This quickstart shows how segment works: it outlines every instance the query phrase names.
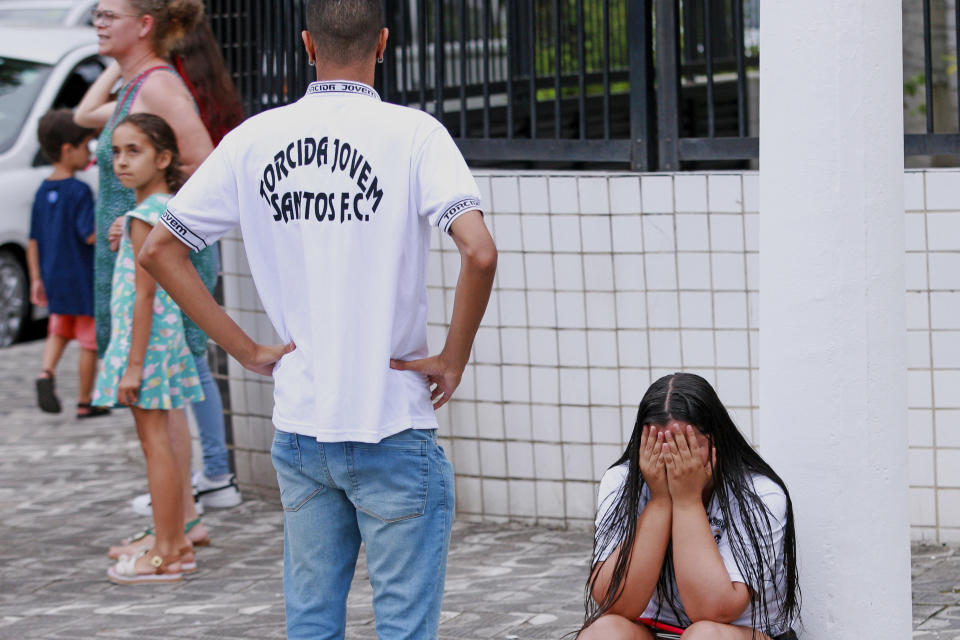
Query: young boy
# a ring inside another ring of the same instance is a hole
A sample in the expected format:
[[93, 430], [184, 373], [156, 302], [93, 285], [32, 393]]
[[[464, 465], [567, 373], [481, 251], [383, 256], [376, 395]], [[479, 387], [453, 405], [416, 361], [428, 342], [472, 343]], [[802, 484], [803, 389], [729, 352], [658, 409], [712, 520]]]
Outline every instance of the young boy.
[[[172, 200], [138, 258], [188, 315], [246, 368], [275, 378], [272, 458], [278, 476], [285, 523], [284, 584], [288, 639], [344, 638], [347, 596], [360, 547], [364, 542], [378, 636], [383, 640], [436, 639], [454, 505], [453, 468], [436, 442], [437, 422], [434, 410], [448, 401], [460, 381], [493, 284], [497, 252], [482, 218], [479, 189], [447, 130], [424, 112], [382, 102], [371, 85], [388, 37], [381, 0], [306, 0], [304, 43], [317, 77], [299, 102], [254, 116], [228, 135]], [[258, 345], [215, 304], [190, 264], [189, 251], [211, 244], [239, 224], [251, 271], [266, 312], [286, 345]], [[431, 232], [436, 227], [449, 234], [460, 252], [461, 265], [448, 334], [440, 354], [428, 357], [426, 269]]]
[[40, 376], [36, 379], [37, 398], [41, 411], [58, 414], [62, 408], [55, 391], [54, 372], [67, 343], [75, 338], [81, 347], [79, 361], [79, 389], [76, 416], [81, 419], [109, 413], [108, 409], [91, 407], [90, 402], [97, 364], [92, 291], [94, 228], [94, 204], [91, 188], [74, 177], [75, 172], [86, 168], [90, 160], [88, 145], [95, 131], [75, 125], [71, 109], [59, 109], [48, 112], [40, 120], [38, 133], [41, 149], [53, 164], [53, 171], [37, 191], [33, 206], [27, 256], [31, 287], [31, 303], [49, 308], [49, 327]]

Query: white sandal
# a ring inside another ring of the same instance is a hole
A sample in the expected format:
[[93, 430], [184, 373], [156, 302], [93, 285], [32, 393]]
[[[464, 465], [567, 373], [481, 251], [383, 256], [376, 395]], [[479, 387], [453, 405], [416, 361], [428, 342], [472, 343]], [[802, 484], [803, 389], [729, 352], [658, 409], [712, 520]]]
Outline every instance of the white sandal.
[[138, 573], [136, 569], [137, 560], [148, 553], [148, 549], [143, 549], [132, 555], [122, 555], [116, 564], [108, 569], [107, 574], [110, 581], [116, 584], [126, 585], [133, 584], [163, 584], [181, 581], [183, 577], [182, 567], [174, 572], [164, 568], [166, 563], [160, 555], [154, 555], [150, 560], [150, 565], [154, 568], [152, 573]]

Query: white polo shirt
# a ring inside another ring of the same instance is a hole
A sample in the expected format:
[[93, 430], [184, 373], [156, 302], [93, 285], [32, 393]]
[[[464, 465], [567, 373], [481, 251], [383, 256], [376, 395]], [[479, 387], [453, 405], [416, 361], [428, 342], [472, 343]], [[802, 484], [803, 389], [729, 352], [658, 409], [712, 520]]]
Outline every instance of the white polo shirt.
[[481, 208], [478, 187], [458, 149], [442, 124], [424, 112], [382, 102], [373, 88], [353, 81], [312, 82], [305, 96], [296, 103], [255, 115], [227, 135], [170, 203], [161, 223], [195, 251], [215, 242], [233, 227], [240, 226], [252, 277], [265, 310], [281, 339], [296, 342], [296, 350], [282, 358], [274, 370], [274, 424], [278, 429], [315, 437], [324, 442], [348, 441], [375, 442], [408, 428], [437, 428], [425, 375], [390, 369], [390, 359], [411, 360], [428, 356], [426, 333], [427, 311], [426, 275], [431, 225], [446, 230], [460, 214]]

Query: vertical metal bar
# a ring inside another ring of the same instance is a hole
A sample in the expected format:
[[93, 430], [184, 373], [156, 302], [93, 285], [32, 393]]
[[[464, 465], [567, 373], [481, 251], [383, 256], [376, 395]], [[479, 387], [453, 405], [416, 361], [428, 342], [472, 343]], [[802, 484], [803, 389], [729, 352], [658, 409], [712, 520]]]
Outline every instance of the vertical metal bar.
[[490, 0], [483, 0], [482, 21], [483, 61], [483, 78], [482, 82], [483, 92], [483, 138], [490, 138], [490, 36]]
[[427, 26], [426, 5], [425, 0], [418, 1], [418, 12], [417, 14], [419, 27], [418, 32], [419, 75], [421, 110], [426, 111], [426, 107], [427, 99], [426, 94], [427, 72], [426, 46], [428, 41]]
[[460, 77], [459, 81], [460, 89], [460, 137], [464, 138], [468, 137], [467, 124], [467, 98], [466, 94], [467, 78], [467, 56], [468, 56], [466, 44], [467, 40], [467, 4], [466, 0], [461, 0], [459, 13], [460, 47], [459, 51], [460, 61]]
[[657, 150], [656, 139], [656, 109], [653, 66], [653, 16], [652, 12], [653, 0], [627, 0], [627, 17], [625, 32], [630, 35], [627, 38], [630, 87], [630, 132], [633, 148], [631, 167], [633, 171], [649, 171], [656, 170], [655, 154]]
[[[736, 50], [737, 87], [738, 122], [738, 137], [747, 137], [747, 87], [748, 79], [745, 66], [745, 46], [743, 0], [732, 0], [733, 6], [734, 45]], [[957, 4], [958, 10], [960, 10], [960, 3]]]
[[931, 0], [923, 0], [924, 40], [924, 60], [926, 119], [926, 126], [928, 135], [934, 133], [933, 95], [932, 58], [931, 13]]
[[603, 139], [610, 139], [610, 67], [611, 63], [610, 58], [610, 29], [609, 0], [603, 0], [602, 5], [602, 29], [603, 51], [602, 70], [603, 92]]
[[562, 73], [562, 40], [563, 34], [562, 25], [561, 4], [560, 0], [553, 0], [555, 30], [554, 34], [555, 42], [554, 77], [555, 98], [554, 103], [555, 135], [557, 139], [561, 139], [561, 123], [562, 107], [561, 103], [562, 91], [561, 75]]
[[500, 8], [506, 18], [506, 71], [507, 93], [507, 138], [511, 140], [514, 136], [514, 104], [515, 100], [514, 89], [514, 73], [515, 69], [514, 60], [514, 44], [516, 41], [515, 25], [514, 16], [511, 12], [510, 2]]
[[586, 48], [584, 0], [577, 0], [576, 5], [577, 15], [578, 79], [579, 135], [580, 139], [586, 139], [587, 110], [586, 107], [586, 74], [585, 51]]
[[657, 97], [657, 111], [659, 138], [659, 161], [661, 170], [674, 171], [679, 169], [679, 31], [678, 16], [679, 0], [656, 0], [657, 13], [655, 21], [656, 27], [656, 59], [658, 86]]
[[528, 54], [529, 64], [528, 64], [530, 103], [530, 135], [531, 139], [537, 139], [537, 89], [536, 82], [537, 78], [536, 59], [536, 45], [537, 41], [536, 20], [536, 13], [534, 4], [534, 0], [527, 0], [529, 30], [528, 39]]
[[435, 116], [442, 124], [444, 119], [444, 95], [445, 73], [445, 42], [444, 23], [443, 0], [434, 0], [434, 49], [434, 88]]
[[715, 102], [714, 93], [713, 60], [712, 31], [713, 22], [712, 15], [712, 4], [713, 0], [704, 0], [703, 5], [703, 15], [704, 23], [703, 25], [706, 83], [707, 119], [708, 129], [708, 137], [712, 138], [715, 137]]

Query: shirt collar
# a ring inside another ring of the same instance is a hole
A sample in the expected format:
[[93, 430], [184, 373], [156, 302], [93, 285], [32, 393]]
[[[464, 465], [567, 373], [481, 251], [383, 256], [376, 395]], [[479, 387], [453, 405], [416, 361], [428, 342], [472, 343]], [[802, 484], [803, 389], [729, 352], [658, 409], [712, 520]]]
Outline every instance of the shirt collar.
[[305, 95], [322, 94], [350, 94], [361, 95], [381, 101], [380, 95], [373, 88], [366, 84], [358, 82], [341, 80], [335, 80], [333, 81], [315, 81], [310, 84]]

